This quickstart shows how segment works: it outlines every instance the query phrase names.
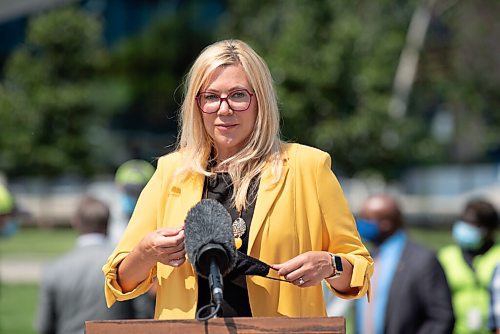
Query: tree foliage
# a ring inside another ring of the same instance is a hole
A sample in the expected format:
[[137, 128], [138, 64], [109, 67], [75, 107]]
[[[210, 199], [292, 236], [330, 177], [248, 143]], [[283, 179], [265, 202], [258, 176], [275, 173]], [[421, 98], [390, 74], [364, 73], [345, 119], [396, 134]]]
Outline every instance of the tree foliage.
[[[62, 173], [88, 174], [98, 168], [103, 154], [103, 129], [109, 116], [116, 108], [116, 103], [109, 102], [113, 95], [110, 87], [103, 78], [98, 78], [99, 70], [106, 64], [108, 56], [101, 42], [101, 23], [94, 17], [82, 11], [72, 8], [65, 8], [33, 18], [29, 23], [25, 43], [16, 50], [8, 60], [5, 69], [5, 77], [0, 88], [0, 168], [12, 175], [34, 174], [55, 175]], [[107, 102], [103, 103], [104, 94]]]
[[[25, 43], [13, 52], [4, 69], [5, 77], [0, 87], [0, 170], [6, 171], [9, 176], [22, 175], [34, 175], [55, 176], [66, 174], [88, 175], [100, 170], [109, 170], [124, 158], [148, 149], [149, 157], [164, 154], [165, 147], [175, 141], [177, 128], [177, 112], [182, 96], [181, 82], [185, 73], [200, 50], [209, 43], [209, 30], [206, 25], [213, 25], [213, 19], [201, 17], [200, 11], [204, 6], [204, 2], [196, 2], [181, 6], [172, 12], [160, 13], [137, 35], [126, 37], [108, 50], [103, 43], [102, 24], [97, 18], [81, 9], [71, 7], [46, 13], [30, 20]], [[147, 139], [150, 133], [158, 133], [164, 136], [161, 144]], [[146, 142], [147, 146], [157, 145], [154, 149], [144, 148]]]
[[[388, 178], [398, 177], [408, 166], [447, 161], [446, 144], [438, 141], [431, 134], [432, 110], [436, 110], [437, 98], [432, 92], [436, 85], [422, 86], [422, 72], [416, 90], [411, 96], [411, 108], [405, 118], [390, 117], [388, 107], [395, 72], [416, 1], [338, 1], [318, 0], [313, 3], [302, 1], [230, 1], [228, 12], [218, 34], [223, 38], [241, 38], [254, 46], [268, 63], [275, 79], [280, 98], [285, 137], [321, 148], [331, 153], [335, 170], [345, 175], [378, 173]], [[457, 82], [450, 76], [446, 82], [462, 88], [468, 85], [463, 82]], [[425, 105], [420, 103], [420, 94], [434, 97], [428, 99]], [[436, 65], [436, 59], [426, 58], [427, 66]], [[439, 81], [436, 73], [429, 73], [428, 78]], [[437, 21], [446, 26], [452, 26], [438, 17]], [[439, 61], [447, 55], [440, 50]], [[444, 100], [451, 96], [441, 95]], [[455, 25], [459, 20], [453, 19]]]
[[[63, 173], [89, 174], [107, 165], [113, 165], [118, 147], [111, 142], [112, 125], [126, 131], [162, 134], [162, 149], [175, 139], [177, 109], [182, 98], [181, 85], [183, 77], [200, 50], [215, 38], [241, 38], [254, 47], [268, 63], [276, 83], [283, 121], [283, 134], [286, 139], [315, 146], [332, 153], [334, 170], [341, 175], [356, 176], [376, 173], [387, 178], [398, 178], [407, 167], [438, 162], [474, 162], [500, 152], [498, 134], [500, 130], [500, 95], [498, 90], [500, 71], [498, 38], [500, 31], [497, 21], [500, 5], [494, 0], [482, 0], [478, 2], [456, 2], [438, 1], [421, 59], [407, 114], [402, 118], [391, 117], [388, 112], [393, 80], [412, 14], [420, 0], [403, 1], [293, 0], [282, 1], [228, 0], [225, 9], [210, 7], [210, 2], [198, 1], [186, 2], [167, 15], [158, 16], [143, 32], [122, 41], [110, 51], [103, 45], [101, 21], [83, 11], [70, 7], [43, 14], [30, 20], [25, 43], [12, 54], [4, 69], [5, 76], [0, 84], [0, 168], [10, 176], [32, 174], [55, 175]], [[448, 136], [437, 136], [433, 125], [440, 114], [448, 115], [453, 128]], [[153, 156], [161, 154], [161, 150], [154, 150]]]
[[209, 33], [201, 28], [202, 24], [194, 21], [194, 17], [197, 12], [196, 2], [190, 6], [181, 6], [176, 12], [156, 17], [143, 31], [122, 41], [113, 49], [111, 65], [108, 71], [125, 85], [130, 95], [130, 102], [125, 111], [126, 115], [122, 115], [122, 120], [129, 120], [128, 124], [123, 124], [124, 129], [129, 127], [133, 130], [143, 129], [147, 131], [174, 134], [174, 139], [177, 129], [176, 115], [182, 98], [182, 80], [188, 69], [202, 48], [208, 43]]
[[[500, 27], [498, 19], [500, 12], [500, 2], [492, 0], [453, 2], [438, 2], [433, 29], [430, 33], [421, 63], [420, 76], [416, 83], [412, 108], [429, 118], [444, 113], [451, 119], [453, 130], [445, 144], [447, 149], [444, 158], [449, 163], [466, 163], [500, 161], [500, 92], [497, 88], [500, 84], [500, 46], [497, 42], [500, 35]], [[433, 110], [428, 106], [435, 106]]]

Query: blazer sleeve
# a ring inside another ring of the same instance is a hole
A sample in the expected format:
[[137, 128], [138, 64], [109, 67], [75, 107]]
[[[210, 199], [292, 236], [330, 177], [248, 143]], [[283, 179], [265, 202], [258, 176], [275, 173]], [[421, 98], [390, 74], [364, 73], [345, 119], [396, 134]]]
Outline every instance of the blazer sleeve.
[[120, 241], [102, 269], [105, 277], [105, 294], [108, 307], [110, 307], [117, 301], [132, 299], [148, 291], [153, 284], [153, 280], [156, 275], [156, 266], [152, 268], [147, 278], [134, 289], [130, 292], [124, 293], [117, 279], [117, 268], [120, 263], [147, 234], [157, 229], [159, 220], [161, 216], [161, 209], [160, 200], [162, 199], [163, 177], [163, 171], [165, 162], [165, 158], [161, 158], [158, 163], [158, 167], [150, 180], [139, 196], [137, 204], [127, 227]]
[[316, 181], [316, 187], [322, 213], [325, 233], [327, 237], [325, 250], [343, 257], [353, 265], [353, 271], [350, 286], [359, 288], [357, 295], [348, 295], [342, 294], [330, 287], [334, 294], [345, 299], [349, 299], [358, 298], [366, 294], [369, 296], [370, 286], [370, 278], [373, 272], [373, 261], [367, 249], [361, 241], [360, 237], [355, 224], [354, 218], [338, 181], [331, 168], [331, 159], [329, 154], [323, 153], [317, 166]]

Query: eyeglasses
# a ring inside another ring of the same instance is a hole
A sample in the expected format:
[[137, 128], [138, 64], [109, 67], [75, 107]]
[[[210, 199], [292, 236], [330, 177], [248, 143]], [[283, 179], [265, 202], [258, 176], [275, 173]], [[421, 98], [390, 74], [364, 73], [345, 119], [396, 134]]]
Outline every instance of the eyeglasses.
[[197, 102], [198, 106], [202, 112], [209, 114], [215, 113], [219, 110], [221, 105], [223, 101], [226, 101], [229, 106], [231, 110], [240, 112], [249, 109], [251, 103], [251, 99], [254, 94], [251, 93], [245, 89], [241, 89], [230, 92], [227, 97], [222, 97], [214, 93], [208, 92], [200, 92], [195, 98]]

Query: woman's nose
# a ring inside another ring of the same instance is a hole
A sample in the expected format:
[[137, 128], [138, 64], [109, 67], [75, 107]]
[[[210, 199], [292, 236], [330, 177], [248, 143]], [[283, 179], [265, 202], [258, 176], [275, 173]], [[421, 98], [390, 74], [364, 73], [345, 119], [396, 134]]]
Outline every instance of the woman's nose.
[[225, 115], [229, 115], [233, 113], [233, 111], [229, 105], [228, 101], [226, 100], [222, 100], [221, 103], [220, 107], [218, 111], [218, 114]]

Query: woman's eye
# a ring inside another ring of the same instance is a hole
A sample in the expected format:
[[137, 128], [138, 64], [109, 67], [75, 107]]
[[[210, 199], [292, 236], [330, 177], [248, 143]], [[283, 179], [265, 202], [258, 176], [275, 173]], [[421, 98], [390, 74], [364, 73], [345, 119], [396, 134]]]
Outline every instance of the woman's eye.
[[232, 99], [240, 99], [245, 98], [247, 94], [245, 93], [247, 92], [241, 91], [237, 91], [231, 94], [231, 96]]
[[214, 94], [208, 94], [203, 97], [208, 101], [215, 101], [219, 100], [219, 96]]

